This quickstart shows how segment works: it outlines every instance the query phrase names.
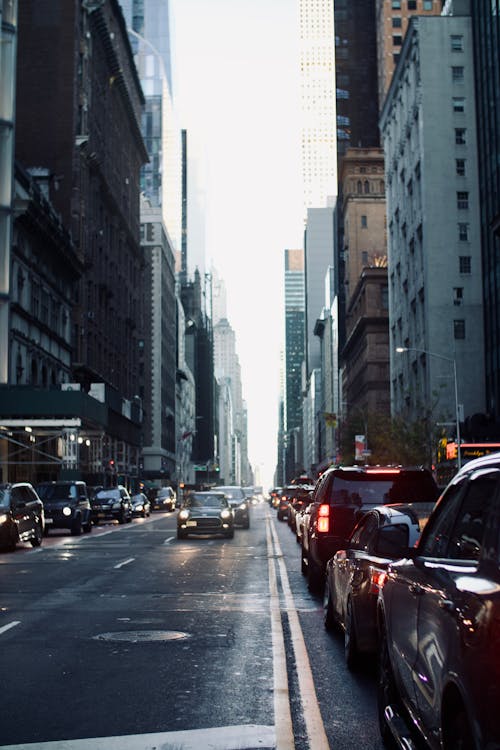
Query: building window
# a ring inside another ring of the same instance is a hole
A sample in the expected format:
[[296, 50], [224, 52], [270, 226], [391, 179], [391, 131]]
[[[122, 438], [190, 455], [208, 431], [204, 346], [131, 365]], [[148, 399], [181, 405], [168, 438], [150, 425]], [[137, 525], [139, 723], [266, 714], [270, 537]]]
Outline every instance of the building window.
[[393, 46], [401, 46], [402, 44], [402, 36], [400, 35], [393, 35]]
[[462, 128], [455, 128], [455, 144], [458, 145], [465, 145], [466, 143], [466, 129]]
[[459, 241], [463, 242], [469, 240], [469, 227], [468, 223], [459, 223], [458, 226], [458, 231]]
[[455, 287], [453, 290], [453, 299], [454, 305], [459, 305], [462, 303], [463, 299], [463, 287]]
[[398, 16], [393, 16], [392, 19], [392, 27], [395, 28], [402, 28], [402, 18]]
[[466, 163], [464, 159], [456, 159], [456, 172], [457, 176], [465, 176], [466, 172]]
[[453, 82], [463, 82], [464, 78], [464, 67], [462, 66], [452, 66], [452, 78]]
[[368, 180], [365, 180], [364, 183], [364, 192], [365, 194], [369, 194], [370, 190], [369, 184]]
[[392, 9], [401, 9], [401, 0], [392, 0]]
[[450, 40], [451, 52], [462, 52], [464, 48], [463, 43], [463, 35], [451, 35]]
[[357, 183], [357, 193], [360, 194], [362, 193], [362, 183], [363, 182], [359, 181]]
[[453, 111], [457, 113], [463, 113], [465, 110], [465, 98], [461, 97], [454, 97], [453, 100]]
[[465, 320], [463, 319], [453, 320], [454, 328], [454, 339], [465, 339]]
[[33, 283], [31, 293], [31, 310], [32, 314], [35, 318], [39, 318], [40, 312], [40, 287], [38, 283]]
[[467, 191], [457, 191], [457, 208], [460, 210], [464, 210], [469, 208], [469, 195]]
[[432, 11], [433, 7], [433, 0], [423, 0], [423, 10], [426, 11]]
[[361, 215], [361, 227], [363, 228], [367, 228], [367, 216], [365, 215]]
[[393, 62], [395, 66], [396, 66], [399, 60], [400, 55], [398, 54], [400, 53], [394, 53], [393, 56]]
[[407, 4], [408, 10], [416, 10], [417, 8], [417, 4], [416, 0], [407, 0]]
[[467, 274], [467, 275], [471, 274], [471, 256], [459, 256], [459, 273], [462, 274]]

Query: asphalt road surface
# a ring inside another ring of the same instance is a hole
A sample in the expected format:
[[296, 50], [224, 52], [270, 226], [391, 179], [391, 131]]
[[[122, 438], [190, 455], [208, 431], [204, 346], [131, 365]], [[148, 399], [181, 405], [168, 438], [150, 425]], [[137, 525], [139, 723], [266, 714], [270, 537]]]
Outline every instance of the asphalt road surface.
[[344, 664], [342, 637], [324, 631], [321, 600], [311, 595], [301, 574], [299, 548], [286, 523], [280, 522], [266, 503], [253, 507], [250, 530], [237, 529], [233, 540], [205, 537], [176, 540], [176, 513], [157, 513], [124, 526], [109, 523], [80, 538], [54, 530], [38, 550], [21, 544], [14, 553], [0, 552], [0, 747], [36, 750], [320, 750], [382, 750], [376, 718], [375, 671], [372, 664], [353, 676]]

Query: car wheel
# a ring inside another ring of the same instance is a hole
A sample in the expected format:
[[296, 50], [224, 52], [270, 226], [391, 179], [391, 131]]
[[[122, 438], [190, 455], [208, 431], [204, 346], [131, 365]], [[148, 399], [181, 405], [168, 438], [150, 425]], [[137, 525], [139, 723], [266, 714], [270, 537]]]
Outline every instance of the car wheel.
[[17, 528], [15, 525], [11, 525], [9, 538], [5, 545], [5, 550], [12, 552], [16, 549], [17, 544], [19, 540], [19, 536]]
[[118, 520], [119, 524], [124, 524], [125, 522], [125, 512], [123, 508], [122, 508], [118, 516]]
[[333, 607], [329, 583], [327, 578], [325, 582], [324, 595], [323, 599], [324, 619], [324, 625], [326, 629], [330, 631], [334, 630], [336, 626], [336, 622], [333, 611]]
[[30, 541], [31, 545], [34, 547], [38, 547], [42, 544], [43, 534], [40, 522], [36, 521], [34, 528], [34, 535]]
[[95, 518], [93, 521], [93, 523], [95, 526], [99, 526], [100, 520], [99, 518]]
[[127, 516], [126, 521], [126, 523], [131, 523], [133, 519], [132, 513], [131, 513]]
[[443, 727], [443, 746], [444, 750], [475, 750], [476, 746], [473, 739], [465, 708], [462, 706], [457, 706], [448, 712]]
[[71, 528], [71, 533], [73, 536], [77, 536], [81, 535], [82, 531], [82, 526], [81, 519], [80, 515], [73, 520]]
[[83, 528], [84, 528], [84, 533], [91, 533], [92, 531], [92, 521], [90, 516], [89, 515], [88, 521]]
[[186, 532], [179, 529], [177, 531], [177, 539], [184, 539], [187, 537], [187, 533]]
[[245, 529], [249, 529], [250, 527], [250, 520], [247, 518], [245, 522], [243, 523], [242, 528]]
[[234, 529], [230, 530], [232, 531], [226, 532], [225, 537], [229, 539], [235, 538], [234, 537]]
[[313, 593], [319, 594], [323, 592], [324, 582], [324, 577], [321, 570], [317, 565], [312, 559], [308, 552], [308, 587], [312, 594]]
[[307, 556], [303, 546], [301, 543], [301, 571], [302, 575], [306, 576], [308, 572], [307, 560]]
[[349, 598], [347, 604], [344, 632], [344, 648], [346, 664], [350, 670], [355, 670], [359, 665], [359, 652], [357, 644], [355, 620], [353, 613], [353, 607], [351, 598]]
[[377, 706], [379, 727], [381, 736], [385, 746], [390, 750], [396, 750], [397, 746], [389, 726], [385, 717], [385, 710], [388, 705], [398, 706], [398, 696], [389, 656], [386, 634], [384, 630], [381, 634], [379, 656], [379, 669], [377, 695]]

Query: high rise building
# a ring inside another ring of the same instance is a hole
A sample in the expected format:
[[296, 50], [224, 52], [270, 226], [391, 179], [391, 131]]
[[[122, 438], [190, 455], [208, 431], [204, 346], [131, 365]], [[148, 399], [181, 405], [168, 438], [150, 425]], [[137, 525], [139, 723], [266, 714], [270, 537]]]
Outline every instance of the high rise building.
[[305, 278], [304, 251], [287, 249], [284, 254], [285, 328], [285, 430], [289, 430], [299, 427], [302, 422], [302, 368], [305, 352]]
[[301, 140], [304, 199], [304, 220], [309, 207], [323, 207], [331, 203], [331, 198], [337, 194], [337, 136], [336, 121], [334, 4], [328, 0], [299, 0], [300, 85], [301, 113], [302, 119]]
[[[434, 417], [433, 421], [450, 422], [452, 435], [461, 403], [465, 416], [484, 411], [483, 283], [481, 269], [480, 218], [472, 31], [471, 16], [456, 15], [447, 17], [415, 17], [411, 21], [381, 116], [381, 133], [384, 145], [387, 194], [391, 376], [391, 401], [393, 413], [406, 415], [412, 420]], [[397, 347], [407, 350], [397, 354]]]
[[142, 132], [150, 161], [144, 165], [141, 176], [141, 190], [153, 206], [161, 206], [165, 225], [174, 249], [178, 272], [182, 268], [182, 144], [181, 131], [177, 121], [173, 98], [169, 29], [169, 0], [120, 0], [130, 37], [131, 43], [145, 98], [145, 106], [142, 118]]
[[[500, 0], [474, 0], [470, 4], [473, 28], [477, 112], [478, 122], [478, 153], [480, 204], [480, 219], [483, 275], [486, 395], [486, 410], [499, 421], [500, 417], [500, 279], [499, 268], [500, 246], [500, 88], [498, 83], [500, 68]], [[455, 56], [457, 66], [463, 53], [459, 39], [457, 39]]]
[[411, 18], [417, 15], [440, 15], [443, 5], [443, 0], [376, 0], [377, 54], [378, 88], [378, 96], [379, 108], [382, 109], [383, 103], [392, 79], [393, 74], [399, 59], [404, 38]]

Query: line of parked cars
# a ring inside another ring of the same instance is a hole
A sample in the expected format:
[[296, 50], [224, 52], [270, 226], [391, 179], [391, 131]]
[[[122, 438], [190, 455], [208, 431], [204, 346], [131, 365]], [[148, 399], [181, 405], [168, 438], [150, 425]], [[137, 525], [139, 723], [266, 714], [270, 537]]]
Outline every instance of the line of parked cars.
[[160, 488], [154, 492], [155, 504], [143, 491], [131, 495], [125, 486], [88, 488], [85, 482], [76, 480], [40, 482], [35, 486], [26, 482], [0, 484], [0, 549], [14, 550], [18, 542], [29, 542], [34, 546], [39, 546], [52, 529], [66, 529], [75, 536], [92, 531], [93, 526], [105, 520], [116, 520], [121, 524], [130, 523], [134, 517], [148, 517], [153, 507], [165, 510], [175, 510], [176, 496], [171, 487]]
[[342, 633], [347, 667], [357, 669], [372, 655], [378, 663], [378, 710], [381, 735], [387, 748], [442, 750], [500, 750], [500, 474], [500, 452], [469, 461], [440, 495], [432, 476], [427, 470], [396, 467], [332, 467], [321, 476], [300, 509], [294, 510], [296, 499], [289, 499], [287, 511], [278, 499], [288, 494], [278, 487], [270, 505], [282, 511], [277, 517], [293, 526], [301, 552], [301, 568], [311, 592], [323, 594], [325, 628]]

